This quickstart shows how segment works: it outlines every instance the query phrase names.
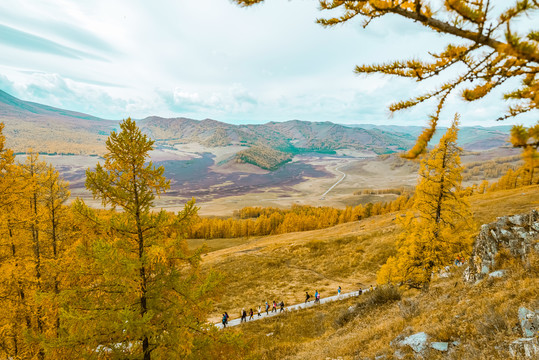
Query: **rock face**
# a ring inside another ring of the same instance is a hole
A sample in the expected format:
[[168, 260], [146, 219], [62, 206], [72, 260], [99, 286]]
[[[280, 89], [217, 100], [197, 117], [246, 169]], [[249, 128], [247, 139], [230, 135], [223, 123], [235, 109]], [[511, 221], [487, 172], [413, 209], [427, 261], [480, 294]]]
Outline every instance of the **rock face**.
[[469, 261], [469, 265], [464, 272], [464, 279], [469, 282], [473, 282], [481, 279], [491, 272], [495, 265], [495, 258], [500, 248], [506, 248], [514, 257], [518, 257], [525, 261], [531, 249], [539, 252], [539, 214], [535, 209], [529, 213], [511, 216], [506, 216], [498, 218], [496, 222], [482, 225], [480, 232], [475, 241], [472, 255]]
[[524, 337], [529, 338], [536, 336], [539, 336], [539, 311], [533, 311], [528, 309], [524, 307], [520, 307], [518, 313], [519, 320]]

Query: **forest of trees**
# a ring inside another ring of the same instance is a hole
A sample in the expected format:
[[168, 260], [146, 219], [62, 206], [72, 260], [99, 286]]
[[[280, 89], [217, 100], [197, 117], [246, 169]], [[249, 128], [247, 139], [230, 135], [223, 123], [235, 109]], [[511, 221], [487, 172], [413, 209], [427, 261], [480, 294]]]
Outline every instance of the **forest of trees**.
[[410, 193], [404, 193], [392, 202], [385, 202], [369, 203], [364, 205], [348, 206], [344, 209], [340, 209], [329, 207], [321, 207], [294, 205], [289, 209], [250, 207], [244, 208], [236, 212], [234, 217], [224, 219], [220, 218], [199, 218], [193, 223], [188, 232], [188, 237], [198, 239], [229, 238], [267, 235], [321, 229], [345, 223], [409, 208], [413, 202]]
[[248, 148], [239, 152], [235, 155], [235, 160], [239, 162], [252, 164], [266, 170], [274, 170], [285, 163], [291, 161], [292, 155], [266, 146], [256, 145]]
[[52, 167], [41, 161], [35, 153], [30, 152], [22, 165], [15, 162], [13, 152], [4, 147], [5, 138], [0, 135], [0, 359], [45, 359], [108, 358], [112, 359], [233, 358], [241, 348], [239, 339], [233, 334], [218, 332], [206, 323], [206, 316], [212, 309], [221, 279], [220, 275], [210, 272], [202, 276], [199, 270], [200, 250], [189, 253], [184, 237], [197, 209], [191, 201], [177, 214], [151, 211], [155, 196], [169, 188], [161, 167], [155, 168], [147, 159], [154, 142], [141, 133], [134, 122], [128, 119], [121, 123], [121, 131], [110, 133], [104, 165], [98, 164], [95, 171], [88, 170], [86, 186], [109, 210], [93, 210], [78, 199], [72, 206], [65, 205], [69, 195], [68, 185]]

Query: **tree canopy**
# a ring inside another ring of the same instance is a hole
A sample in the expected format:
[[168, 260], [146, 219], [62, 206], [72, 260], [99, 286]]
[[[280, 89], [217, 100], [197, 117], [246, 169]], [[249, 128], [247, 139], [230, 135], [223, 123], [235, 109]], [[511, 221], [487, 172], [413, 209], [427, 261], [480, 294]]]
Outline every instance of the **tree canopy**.
[[[506, 10], [496, 13], [492, 0], [447, 0], [435, 2], [424, 0], [359, 0], [351, 1], [335, 0], [331, 1], [319, 0], [321, 10], [342, 11], [340, 16], [316, 19], [318, 23], [325, 27], [330, 27], [350, 21], [356, 18], [362, 19], [365, 28], [371, 21], [389, 15], [397, 15], [421, 24], [430, 30], [453, 36], [449, 45], [440, 53], [431, 53], [429, 48], [424, 49], [430, 54], [431, 61], [412, 59], [373, 65], [358, 65], [354, 71], [359, 74], [379, 73], [415, 79], [420, 82], [433, 77], [439, 77], [440, 81], [437, 87], [431, 91], [392, 104], [389, 108], [391, 112], [407, 109], [429, 100], [435, 100], [437, 104], [429, 117], [429, 126], [420, 136], [416, 144], [408, 153], [407, 157], [415, 157], [424, 151], [435, 132], [440, 115], [448, 96], [453, 93], [458, 93], [463, 100], [471, 102], [482, 98], [511, 79], [519, 79], [520, 85], [507, 90], [504, 95], [505, 100], [515, 100], [499, 118], [501, 120], [534, 110], [539, 107], [539, 31], [531, 29], [525, 34], [520, 34], [515, 31], [515, 23], [525, 16], [532, 16], [535, 11], [539, 10], [539, 0], [514, 0], [505, 2]], [[263, 0], [233, 0], [239, 5], [248, 6], [265, 1]], [[441, 81], [442, 75], [449, 74], [453, 79], [446, 81]]]
[[389, 258], [378, 274], [378, 282], [383, 284], [388, 283], [396, 283], [418, 288], [428, 286], [433, 272], [451, 264], [457, 257], [468, 255], [471, 250], [472, 240], [472, 216], [470, 206], [461, 186], [461, 170], [460, 157], [461, 149], [456, 146], [458, 127], [458, 122], [456, 118], [453, 124], [442, 138], [437, 146], [422, 159], [419, 174], [419, 181], [416, 191], [414, 207], [402, 222], [404, 229], [403, 235], [397, 245], [397, 256]]

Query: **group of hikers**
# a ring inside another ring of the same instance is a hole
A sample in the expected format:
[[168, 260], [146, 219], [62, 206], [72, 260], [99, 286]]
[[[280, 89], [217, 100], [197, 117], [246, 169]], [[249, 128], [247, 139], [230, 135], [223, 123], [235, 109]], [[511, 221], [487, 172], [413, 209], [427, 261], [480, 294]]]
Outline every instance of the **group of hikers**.
[[[317, 289], [315, 292], [314, 299], [315, 304], [320, 302], [320, 291], [319, 293]], [[307, 291], [306, 293], [305, 303], [306, 305], [311, 297], [311, 296]], [[339, 295], [340, 293], [340, 285], [339, 287]]]
[[[257, 314], [257, 317], [261, 317], [264, 310], [268, 316], [270, 312], [277, 312], [279, 307], [279, 312], [285, 311], [285, 305], [283, 300], [279, 304], [275, 301], [269, 304], [266, 300], [264, 309], [262, 309], [262, 306], [258, 306], [256, 314]], [[255, 316], [255, 311], [251, 307], [248, 313], [244, 307], [240, 312], [240, 323], [246, 322], [249, 320], [253, 320]], [[222, 313], [222, 322], [223, 328], [226, 328], [229, 320], [229, 316], [227, 312]], [[316, 289], [314, 297], [314, 303], [320, 303], [321, 293]], [[364, 289], [359, 288], [358, 295], [360, 295], [364, 292], [373, 290], [372, 284], [369, 289], [362, 290]], [[311, 295], [306, 290], [305, 299], [305, 304], [307, 304], [311, 298]], [[338, 286], [337, 290], [337, 294], [340, 299], [341, 293], [341, 286]], [[248, 315], [250, 317], [247, 319]]]
[[[285, 305], [283, 300], [279, 303], [273, 301], [271, 305], [266, 300], [265, 305], [265, 311], [268, 316], [270, 312], [270, 306], [271, 308], [271, 312], [277, 312], [277, 308], [279, 307], [279, 312], [283, 312]], [[252, 307], [248, 312], [243, 308], [240, 312], [240, 323], [249, 321], [254, 319], [254, 312]], [[229, 316], [227, 312], [224, 312], [222, 318], [222, 323], [224, 328], [228, 324]], [[257, 316], [260, 317], [263, 310], [261, 306], [258, 306], [257, 311]], [[249, 320], [246, 319], [249, 314]]]

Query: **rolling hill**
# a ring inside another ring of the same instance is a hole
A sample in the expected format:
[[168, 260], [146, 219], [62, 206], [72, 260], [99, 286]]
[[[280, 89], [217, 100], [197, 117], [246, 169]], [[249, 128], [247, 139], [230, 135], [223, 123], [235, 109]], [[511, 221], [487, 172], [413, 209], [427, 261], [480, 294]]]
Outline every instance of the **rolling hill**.
[[[358, 125], [348, 126], [327, 122], [314, 122], [295, 120], [280, 122], [269, 122], [265, 124], [235, 125], [210, 119], [198, 120], [183, 118], [166, 118], [151, 116], [137, 121], [142, 130], [155, 140], [157, 147], [168, 147], [191, 143], [198, 143], [209, 148], [231, 146], [254, 147], [254, 150], [231, 157], [230, 160], [245, 161], [266, 169], [272, 169], [298, 154], [313, 153], [335, 154], [338, 150], [353, 150], [367, 156], [404, 151], [412, 146], [422, 127], [418, 126], [396, 126]], [[23, 152], [30, 148], [43, 153], [98, 155], [105, 152], [105, 140], [109, 133], [117, 127], [118, 121], [106, 120], [86, 114], [21, 100], [0, 90], [0, 121], [5, 124], [4, 133], [10, 148], [17, 152]], [[510, 126], [490, 127], [462, 127], [459, 136], [460, 145], [467, 150], [485, 150], [505, 145]], [[439, 129], [438, 138], [443, 133], [443, 129]], [[276, 159], [270, 159], [273, 153]], [[261, 163], [256, 159], [264, 159]]]
[[73, 154], [98, 154], [104, 152], [105, 148], [104, 143], [110, 132], [117, 126], [118, 122], [101, 119], [87, 114], [61, 109], [40, 104], [21, 100], [0, 90], [0, 122], [5, 123], [4, 134], [7, 139], [7, 145], [16, 152], [23, 152], [30, 148], [39, 152]]

